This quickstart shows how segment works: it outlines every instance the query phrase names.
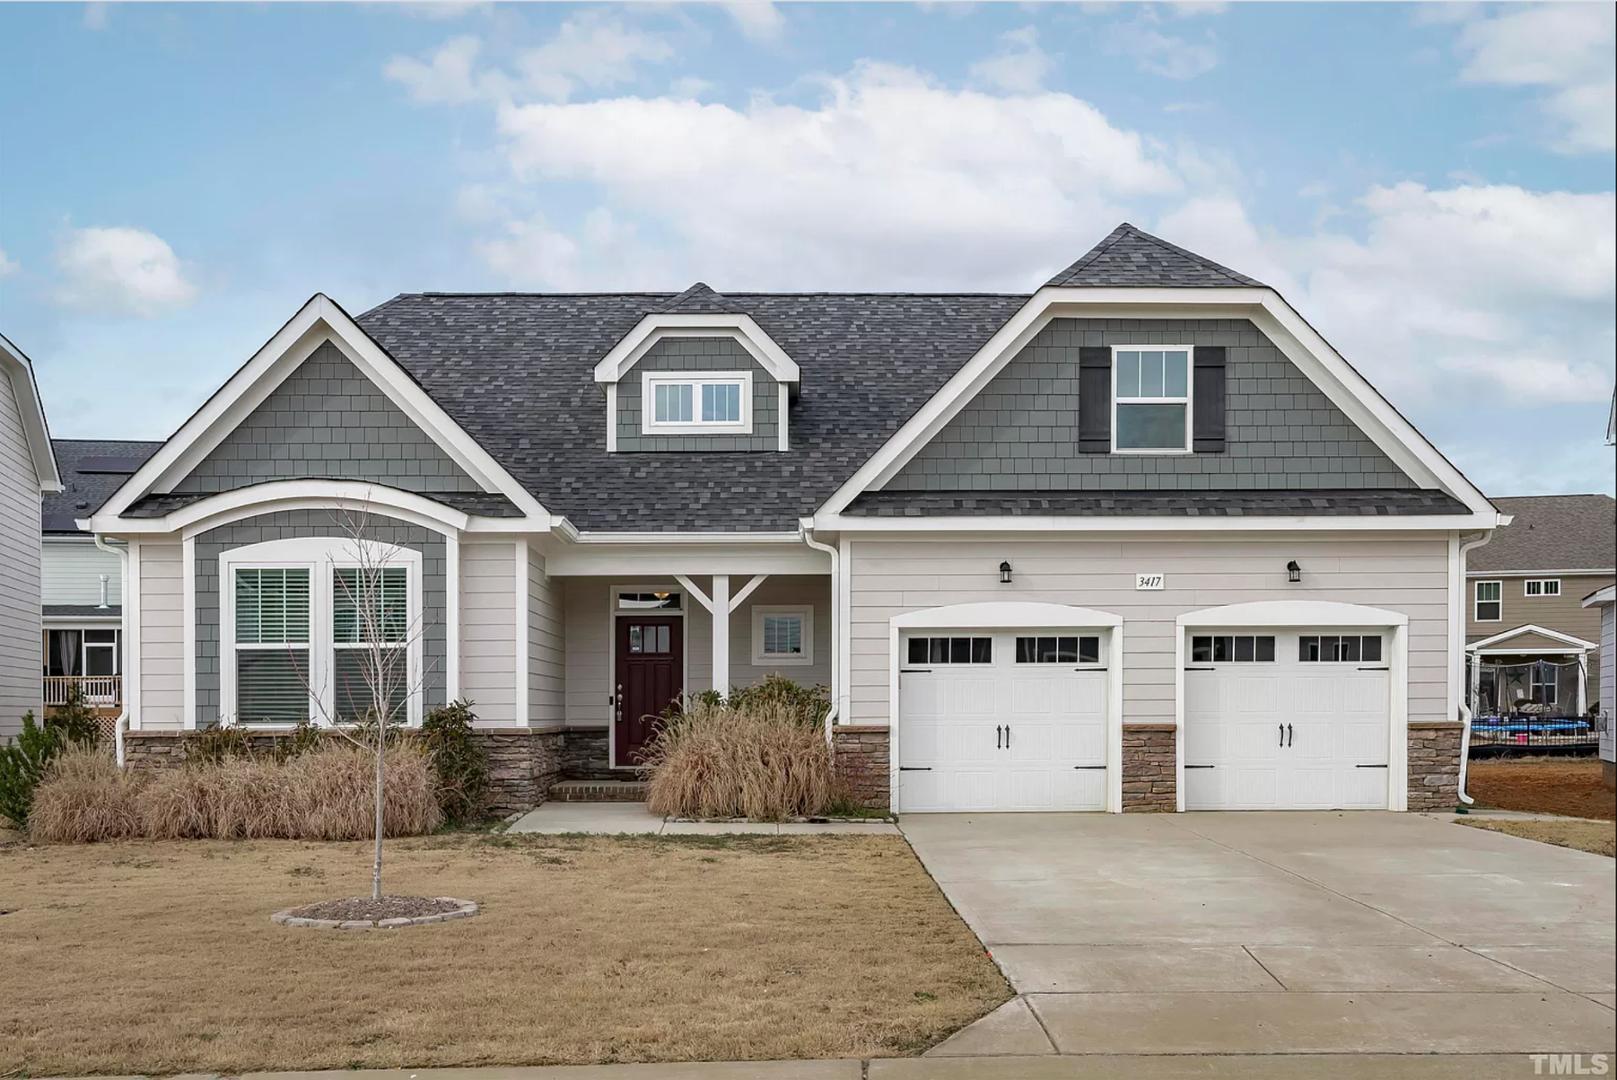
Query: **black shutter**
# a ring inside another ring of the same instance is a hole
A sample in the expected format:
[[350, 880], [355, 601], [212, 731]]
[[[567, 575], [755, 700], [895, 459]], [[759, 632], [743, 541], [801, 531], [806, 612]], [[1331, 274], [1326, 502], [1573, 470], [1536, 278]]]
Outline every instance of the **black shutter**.
[[1226, 347], [1203, 346], [1194, 348], [1194, 387], [1192, 427], [1193, 436], [1192, 447], [1196, 453], [1224, 453], [1226, 445]]
[[1078, 448], [1080, 453], [1109, 453], [1111, 448], [1112, 378], [1111, 374], [1112, 352], [1109, 347], [1086, 347], [1079, 348], [1079, 401]]

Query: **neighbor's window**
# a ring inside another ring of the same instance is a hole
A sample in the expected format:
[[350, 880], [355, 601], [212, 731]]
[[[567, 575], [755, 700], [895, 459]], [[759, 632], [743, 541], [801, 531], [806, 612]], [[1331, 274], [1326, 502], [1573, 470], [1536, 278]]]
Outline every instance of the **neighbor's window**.
[[753, 661], [757, 664], [807, 664], [812, 662], [812, 609], [805, 606], [754, 606], [752, 618]]
[[1378, 663], [1382, 660], [1382, 639], [1380, 635], [1307, 635], [1299, 637], [1299, 661], [1304, 662], [1355, 662]]
[[306, 568], [236, 568], [234, 585], [236, 716], [245, 723], [306, 723], [311, 717], [309, 678], [310, 571]]
[[1099, 636], [1054, 635], [1050, 636], [1019, 636], [1016, 640], [1016, 664], [1091, 664], [1099, 662]]
[[1474, 620], [1481, 622], [1499, 621], [1501, 617], [1501, 605], [1502, 585], [1501, 581], [1476, 581], [1474, 587]]
[[907, 653], [908, 662], [912, 664], [987, 664], [992, 663], [992, 641], [991, 637], [943, 636], [913, 637], [908, 640]]
[[1561, 581], [1557, 579], [1533, 579], [1524, 581], [1524, 595], [1528, 597], [1555, 597], [1561, 595]]
[[751, 428], [749, 409], [751, 374], [744, 372], [695, 376], [687, 375], [663, 375], [647, 372], [643, 379], [643, 433], [695, 430], [746, 432]]
[[1203, 663], [1246, 662], [1272, 662], [1275, 658], [1275, 638], [1271, 635], [1199, 635], [1192, 638], [1191, 658], [1193, 662]]
[[1191, 449], [1190, 400], [1190, 370], [1191, 348], [1114, 349], [1113, 450], [1127, 452], [1185, 452]]
[[1538, 662], [1533, 665], [1530, 672], [1530, 691], [1532, 703], [1555, 706], [1558, 700], [1558, 670], [1554, 665], [1544, 662]]
[[382, 700], [389, 722], [402, 722], [410, 686], [407, 646], [410, 633], [408, 609], [408, 576], [405, 566], [368, 568], [334, 568], [332, 582], [333, 646], [332, 677], [337, 718], [348, 722], [368, 719]]

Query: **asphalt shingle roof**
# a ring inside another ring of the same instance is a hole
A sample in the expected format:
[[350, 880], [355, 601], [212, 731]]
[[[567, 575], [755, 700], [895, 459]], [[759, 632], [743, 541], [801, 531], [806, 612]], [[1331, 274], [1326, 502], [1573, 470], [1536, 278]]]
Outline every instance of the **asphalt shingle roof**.
[[[503, 494], [478, 492], [435, 492], [421, 493], [421, 497], [474, 516], [493, 517], [521, 517], [523, 512]], [[162, 493], [144, 495], [131, 505], [124, 516], [135, 518], [157, 518], [210, 497], [210, 492]], [[308, 477], [304, 479], [324, 479], [328, 477]]]
[[1201, 287], [1262, 286], [1260, 282], [1143, 231], [1128, 223], [1123, 223], [1079, 260], [1049, 280], [1046, 285], [1060, 287]]
[[45, 494], [42, 500], [42, 527], [45, 534], [70, 534], [79, 532], [74, 522], [98, 509], [163, 443], [159, 441], [52, 439], [52, 446], [61, 475], [64, 491]]
[[1495, 497], [1492, 501], [1501, 513], [1515, 516], [1511, 525], [1495, 530], [1488, 544], [1473, 550], [1467, 556], [1467, 570], [1510, 571], [1605, 569], [1617, 566], [1617, 502], [1605, 494]]
[[1252, 490], [1033, 492], [864, 492], [846, 510], [851, 515], [874, 517], [915, 517], [993, 515], [1018, 516], [1174, 516], [1197, 517], [1266, 516], [1393, 516], [1464, 513], [1464, 505], [1441, 491], [1355, 489], [1292, 491]]

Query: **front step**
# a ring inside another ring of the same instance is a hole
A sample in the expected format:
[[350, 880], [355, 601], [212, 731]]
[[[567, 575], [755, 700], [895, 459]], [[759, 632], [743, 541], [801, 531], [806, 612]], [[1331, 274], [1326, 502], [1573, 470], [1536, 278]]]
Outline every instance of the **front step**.
[[646, 800], [647, 784], [643, 782], [624, 781], [572, 780], [559, 782], [550, 789], [548, 800], [562, 802], [642, 802]]

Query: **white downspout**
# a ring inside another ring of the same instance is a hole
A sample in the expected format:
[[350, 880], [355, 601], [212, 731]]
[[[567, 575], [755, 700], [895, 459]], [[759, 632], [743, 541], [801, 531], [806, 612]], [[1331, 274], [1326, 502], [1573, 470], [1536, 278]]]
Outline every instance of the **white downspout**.
[[[120, 596], [119, 663], [120, 683], [129, 670], [127, 652], [129, 639], [123, 624], [129, 613], [128, 594], [129, 582], [127, 546], [115, 547], [108, 545], [100, 534], [95, 534], [92, 539], [97, 549], [116, 555], [120, 560]], [[121, 711], [114, 724], [116, 762], [121, 768], [125, 762], [125, 735], [128, 725], [128, 686], [122, 686], [120, 693]], [[106, 581], [102, 575], [102, 600], [105, 607]]]
[[831, 662], [831, 704], [824, 720], [825, 736], [829, 743], [832, 738], [832, 728], [838, 719], [841, 690], [840, 654], [841, 616], [839, 609], [840, 562], [837, 547], [816, 540], [813, 535], [813, 526], [810, 519], [801, 519], [800, 524], [800, 533], [805, 544], [812, 549], [827, 553], [831, 562], [831, 615], [832, 637]]
[[[1467, 541], [1461, 540], [1458, 554], [1460, 587], [1451, 601], [1458, 609], [1459, 647], [1461, 658], [1458, 682], [1462, 683], [1457, 697], [1462, 724], [1461, 758], [1456, 797], [1465, 806], [1473, 806], [1474, 800], [1466, 791], [1473, 715], [1469, 698], [1469, 681], [1464, 678], [1464, 636], [1467, 586], [1466, 557], [1469, 551], [1489, 543], [1491, 531]], [[1473, 658], [1473, 664], [1480, 662], [1480, 658]]]

